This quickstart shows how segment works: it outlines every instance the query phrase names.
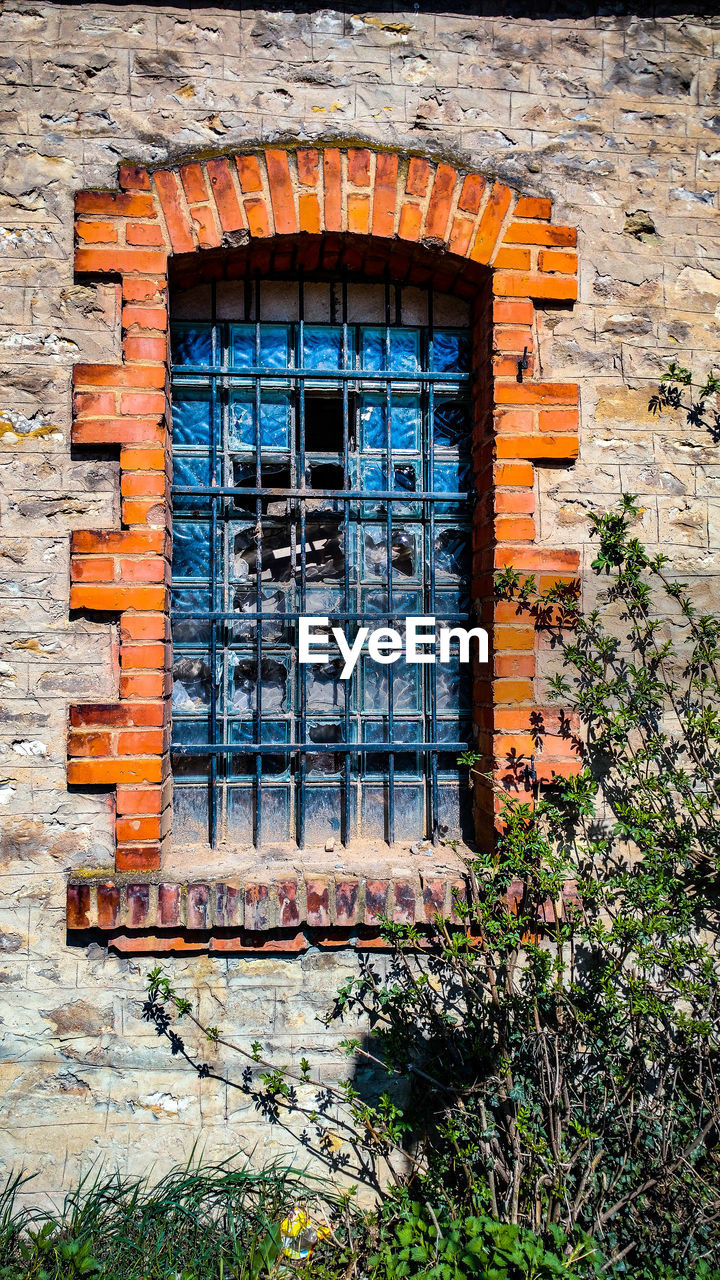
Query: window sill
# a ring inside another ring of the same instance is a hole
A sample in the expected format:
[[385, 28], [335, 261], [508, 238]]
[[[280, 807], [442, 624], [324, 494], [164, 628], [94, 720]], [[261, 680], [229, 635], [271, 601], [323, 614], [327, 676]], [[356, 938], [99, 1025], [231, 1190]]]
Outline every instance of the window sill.
[[160, 952], [177, 950], [246, 951], [299, 951], [320, 941], [326, 945], [381, 945], [379, 930], [384, 918], [399, 924], [429, 925], [438, 914], [460, 923], [455, 904], [465, 899], [467, 869], [461, 853], [441, 845], [428, 853], [411, 854], [408, 850], [347, 850], [317, 853], [277, 850], [272, 860], [250, 861], [247, 851], [187, 851], [156, 873], [97, 871], [70, 875], [67, 888], [67, 928], [70, 934], [106, 935], [106, 943], [121, 951]]

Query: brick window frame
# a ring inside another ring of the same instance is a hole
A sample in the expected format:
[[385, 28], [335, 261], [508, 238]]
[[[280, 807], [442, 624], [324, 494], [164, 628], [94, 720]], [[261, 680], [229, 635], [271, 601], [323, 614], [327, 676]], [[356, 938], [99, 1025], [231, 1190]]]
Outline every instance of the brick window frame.
[[[552, 223], [551, 200], [520, 194], [501, 182], [423, 158], [361, 148], [311, 147], [224, 155], [156, 171], [125, 165], [119, 168], [119, 190], [76, 193], [76, 274], [119, 281], [123, 358], [120, 364], [74, 366], [72, 444], [120, 449], [121, 529], [79, 530], [72, 535], [70, 609], [119, 617], [119, 700], [70, 706], [67, 750], [69, 786], [113, 789], [115, 802], [115, 874], [69, 875], [67, 924], [71, 932], [97, 928], [126, 950], [301, 948], [306, 929], [376, 933], [379, 915], [421, 920], [451, 905], [463, 881], [429, 874], [414, 881], [314, 875], [296, 881], [234, 883], [231, 868], [220, 882], [163, 880], [163, 849], [171, 830], [169, 589], [171, 545], [168, 287], [170, 258], [180, 278], [208, 271], [222, 249], [253, 256], [254, 270], [287, 269], [299, 247], [307, 264], [348, 262], [371, 276], [386, 267], [403, 282], [422, 281], [475, 298], [475, 344], [491, 344], [492, 383], [477, 386], [473, 448], [478, 530], [473, 550], [473, 592], [491, 634], [492, 666], [475, 681], [473, 712], [479, 748], [498, 781], [519, 787], [517, 761], [534, 756], [539, 782], [578, 770], [572, 744], [536, 693], [536, 671], [541, 632], [506, 603], [493, 601], [492, 573], [508, 564], [539, 575], [541, 584], [577, 576], [578, 551], [535, 546], [535, 468], [544, 463], [572, 463], [577, 456], [579, 387], [574, 383], [546, 383], [536, 377], [536, 307], [576, 301], [576, 229]], [[475, 787], [478, 833], [490, 839], [497, 808], [491, 788]], [[531, 731], [539, 713], [546, 727], [540, 746]]]

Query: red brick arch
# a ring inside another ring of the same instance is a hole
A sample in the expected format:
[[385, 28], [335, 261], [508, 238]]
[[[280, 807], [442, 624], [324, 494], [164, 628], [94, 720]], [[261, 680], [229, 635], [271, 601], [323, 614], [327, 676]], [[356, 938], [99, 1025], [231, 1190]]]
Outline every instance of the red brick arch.
[[[330, 147], [263, 151], [194, 161], [151, 173], [143, 168], [121, 166], [117, 191], [79, 191], [76, 200], [76, 272], [121, 279], [122, 363], [74, 367], [74, 445], [120, 446], [121, 529], [78, 531], [72, 538], [70, 607], [120, 616], [120, 685], [117, 703], [70, 707], [68, 784], [116, 787], [116, 870], [148, 872], [159, 867], [163, 841], [170, 828], [170, 655], [168, 609], [170, 538], [167, 300], [169, 257], [227, 248], [262, 249], [294, 241], [312, 245], [330, 239], [367, 258], [381, 241], [391, 265], [404, 264], [405, 278], [427, 269], [417, 255], [432, 253], [436, 285], [460, 292], [477, 291], [473, 278], [484, 274], [492, 301], [493, 401], [479, 406], [480, 434], [476, 471], [490, 507], [493, 537], [474, 569], [495, 631], [493, 677], [476, 690], [479, 745], [500, 772], [510, 756], [538, 755], [529, 730], [535, 710], [535, 630], [502, 603], [489, 613], [492, 570], [507, 564], [554, 577], [575, 575], [579, 561], [575, 551], [534, 548], [534, 467], [547, 460], [571, 462], [577, 454], [578, 386], [540, 382], [534, 377], [535, 306], [576, 299], [576, 231], [552, 224], [550, 200], [525, 196], [478, 173], [461, 173], [450, 165], [371, 149]], [[539, 777], [574, 769], [564, 740], [549, 733], [538, 760]], [[517, 369], [526, 348], [529, 367]]]

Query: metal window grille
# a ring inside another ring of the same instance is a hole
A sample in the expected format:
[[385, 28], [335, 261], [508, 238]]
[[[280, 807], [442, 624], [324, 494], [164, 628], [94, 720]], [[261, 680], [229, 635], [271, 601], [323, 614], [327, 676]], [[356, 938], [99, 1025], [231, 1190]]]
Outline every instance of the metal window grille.
[[172, 324], [174, 503], [172, 634], [174, 647], [173, 741], [174, 823], [177, 839], [187, 843], [317, 844], [332, 837], [392, 842], [467, 828], [467, 787], [462, 786], [456, 757], [470, 739], [469, 667], [454, 660], [445, 665], [377, 665], [364, 655], [350, 680], [341, 682], [339, 657], [317, 667], [297, 663], [297, 618], [325, 615], [352, 639], [359, 625], [391, 625], [402, 633], [406, 616], [430, 614], [441, 626], [468, 622], [470, 560], [470, 330], [434, 324], [435, 295], [427, 290], [426, 324], [403, 324], [403, 291], [387, 282], [383, 290], [384, 323], [350, 323], [347, 281], [332, 287], [338, 313], [319, 324], [305, 320], [306, 287], [299, 281], [297, 321], [262, 321], [262, 283], [247, 282], [238, 319], [219, 319], [214, 284], [209, 319]]

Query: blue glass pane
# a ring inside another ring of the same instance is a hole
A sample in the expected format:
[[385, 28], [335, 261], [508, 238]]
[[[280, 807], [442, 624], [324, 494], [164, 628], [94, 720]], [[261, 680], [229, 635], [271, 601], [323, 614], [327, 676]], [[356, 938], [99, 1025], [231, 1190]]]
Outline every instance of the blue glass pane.
[[[420, 839], [423, 834], [423, 785], [406, 784], [397, 786], [394, 793], [394, 822], [396, 839]], [[364, 838], [385, 839], [389, 836], [388, 793], [389, 789], [387, 784], [364, 787], [362, 798], [362, 833]]]
[[448, 400], [436, 403], [434, 413], [434, 439], [436, 447], [446, 447], [455, 448], [463, 444], [469, 445], [471, 438], [470, 413], [470, 406], [466, 403]]
[[[439, 744], [453, 742], [471, 744], [473, 740], [472, 727], [470, 721], [456, 717], [436, 720], [436, 740]], [[457, 760], [459, 752], [455, 750], [450, 752], [438, 752], [438, 770], [441, 775], [448, 776], [457, 775], [458, 769]]]
[[[471, 469], [469, 461], [458, 457], [449, 459], [435, 460], [433, 471], [433, 492], [459, 492], [464, 493], [470, 491], [471, 475]], [[469, 515], [469, 505], [461, 500], [456, 500], [451, 502], [434, 504], [435, 515], [450, 514], [458, 514]]]
[[[262, 828], [264, 845], [286, 841], [290, 838], [290, 790], [288, 785], [264, 785], [262, 792]], [[244, 844], [251, 843], [254, 837], [254, 788], [250, 786], [233, 786], [227, 789], [227, 838]]]
[[[395, 462], [391, 467], [390, 483], [388, 479], [386, 459], [374, 459], [360, 462], [360, 487], [365, 490], [374, 491], [392, 490], [411, 494], [421, 489], [420, 462]], [[402, 515], [419, 514], [419, 504], [411, 502], [402, 503], [393, 498], [392, 503], [393, 515]], [[387, 508], [387, 500], [380, 500], [376, 503], [363, 503], [363, 515], [376, 515]]]
[[[435, 614], [438, 620], [460, 614], [464, 620], [470, 614], [471, 602], [469, 592], [465, 590], [450, 589], [442, 590], [437, 589], [435, 595]], [[462, 625], [462, 622], [456, 622], [452, 625]]]
[[[394, 578], [418, 579], [421, 571], [421, 549], [420, 528], [412, 527], [392, 530], [391, 539], [391, 565]], [[365, 578], [381, 578], [387, 581], [387, 535], [385, 527], [381, 525], [366, 525], [363, 529], [363, 574]]]
[[411, 375], [420, 371], [420, 330], [405, 328], [395, 328], [390, 330], [389, 365], [386, 356], [386, 330], [382, 328], [363, 328], [361, 332], [361, 369], [373, 372], [383, 371], [387, 368], [397, 375]]
[[[182, 619], [173, 616], [172, 632], [174, 644], [201, 644], [209, 642], [210, 632], [210, 623], [197, 617]], [[172, 589], [172, 609], [177, 611], [197, 614], [208, 611], [210, 606], [209, 587], [190, 589]]]
[[210, 532], [208, 523], [196, 521], [175, 521], [173, 528], [173, 576], [180, 578], [188, 577], [199, 578], [208, 577], [210, 566]]
[[[261, 743], [289, 743], [289, 725], [287, 721], [267, 720], [263, 719], [261, 723], [260, 739]], [[256, 742], [254, 721], [230, 721], [228, 728], [228, 742], [235, 744], [251, 744]], [[233, 776], [255, 775], [255, 754], [242, 755], [233, 752], [229, 757], [229, 774]], [[278, 776], [289, 773], [289, 755], [265, 755], [261, 756], [263, 775]]]
[[[172, 698], [173, 712], [185, 714], [207, 710], [210, 703], [210, 667], [205, 657], [189, 655], [176, 656], [173, 666], [173, 691]], [[207, 741], [200, 736], [190, 740]]]
[[471, 337], [469, 329], [435, 329], [433, 339], [433, 350], [432, 369], [436, 372], [469, 372], [471, 367]]
[[362, 712], [375, 715], [388, 711], [388, 688], [391, 677], [393, 685], [393, 708], [395, 713], [420, 711], [420, 703], [419, 664], [407, 664], [401, 659], [391, 666], [381, 666], [367, 656], [361, 659], [362, 673]]
[[309, 786], [305, 794], [305, 823], [306, 839], [309, 843], [322, 845], [328, 838], [340, 835], [341, 791], [340, 785], [323, 784], [322, 786]]
[[436, 674], [435, 688], [436, 698], [436, 708], [439, 715], [445, 712], [456, 712], [460, 709], [469, 710], [471, 703], [472, 673], [473, 663], [460, 663], [457, 657], [452, 657], [448, 663], [437, 663], [435, 668]]
[[[391, 430], [391, 446], [393, 450], [397, 449], [419, 451], [420, 443], [421, 411], [419, 396], [392, 396], [390, 408]], [[359, 412], [361, 427], [361, 448], [375, 450], [386, 449], [387, 439], [387, 408], [385, 395], [366, 394], [360, 397]]]
[[[422, 740], [422, 722], [418, 720], [402, 720], [394, 717], [393, 728], [393, 740], [397, 742], [418, 742]], [[376, 720], [362, 719], [362, 740], [371, 743], [381, 743], [390, 741], [389, 719], [385, 718]], [[421, 760], [418, 752], [394, 752], [394, 763], [396, 776], [419, 777], [421, 772]], [[383, 753], [369, 753], [366, 758], [365, 776], [386, 776], [388, 765], [388, 757]]]
[[[210, 460], [207, 455], [187, 457], [175, 454], [173, 460], [173, 483], [174, 487], [195, 486], [209, 486], [211, 477], [210, 470]], [[206, 509], [209, 500], [207, 496], [174, 493], [173, 500], [174, 509], [178, 511], [197, 510]]]
[[[408, 616], [420, 616], [423, 612], [422, 591], [403, 591], [393, 588], [393, 615], [396, 619]], [[386, 591], [374, 588], [362, 590], [362, 608], [364, 613], [383, 616], [387, 614], [387, 595]]]
[[437, 573], [444, 576], [456, 578], [468, 576], [470, 569], [470, 534], [468, 528], [447, 526], [435, 530], [435, 565]]
[[[337, 651], [333, 639], [327, 650], [329, 657], [328, 662], [308, 664], [304, 667], [307, 704], [313, 711], [344, 710], [347, 682], [340, 680], [344, 663], [342, 658], [333, 656]], [[353, 635], [354, 627], [349, 634]]]
[[175, 368], [182, 366], [199, 366], [207, 368], [213, 364], [212, 351], [212, 329], [210, 325], [195, 324], [191, 325], [181, 324], [172, 324], [171, 329], [171, 343], [172, 363]]
[[210, 388], [195, 389], [179, 386], [175, 386], [172, 395], [172, 427], [174, 444], [184, 446], [200, 445], [209, 446], [211, 437], [210, 425], [211, 419]]
[[[284, 325], [261, 324], [260, 329], [260, 365], [273, 370], [285, 369], [289, 366], [291, 348], [289, 327]], [[234, 369], [247, 369], [256, 366], [256, 326], [253, 324], [231, 325], [230, 334], [230, 354], [231, 364]]]
[[[208, 843], [208, 786], [204, 786], [175, 786], [173, 790], [173, 837], [181, 844], [191, 845]], [[177, 776], [179, 759], [173, 762], [173, 773]]]
[[[338, 326], [306, 326], [304, 328], [303, 353], [303, 366], [308, 369], [319, 370], [337, 370], [343, 368], [343, 347], [342, 328]], [[353, 367], [353, 338], [352, 331], [348, 329], [348, 368]]]
[[[260, 411], [260, 446], [267, 449], [288, 449], [290, 444], [290, 398], [287, 392], [262, 390]], [[231, 449], [254, 449], [256, 445], [256, 426], [255, 397], [253, 391], [242, 391], [231, 392], [229, 411], [229, 440]]]

